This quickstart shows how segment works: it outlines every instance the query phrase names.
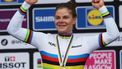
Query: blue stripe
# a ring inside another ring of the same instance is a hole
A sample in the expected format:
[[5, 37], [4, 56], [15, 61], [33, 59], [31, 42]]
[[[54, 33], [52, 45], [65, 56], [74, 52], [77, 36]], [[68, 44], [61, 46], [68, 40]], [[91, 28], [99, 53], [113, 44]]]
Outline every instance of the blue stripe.
[[48, 56], [54, 58], [58, 58], [58, 56], [54, 54], [48, 53], [44, 51], [40, 51], [40, 54], [43, 55]]
[[68, 56], [69, 59], [73, 59], [82, 58], [88, 58], [89, 56], [89, 54], [84, 54], [82, 55], [71, 56]]

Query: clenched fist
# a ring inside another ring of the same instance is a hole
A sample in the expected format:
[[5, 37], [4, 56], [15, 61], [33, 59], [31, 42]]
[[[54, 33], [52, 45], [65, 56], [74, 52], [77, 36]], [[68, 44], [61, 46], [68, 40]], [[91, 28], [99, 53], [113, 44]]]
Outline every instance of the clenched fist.
[[27, 3], [31, 5], [36, 3], [38, 1], [36, 0], [25, 0]]
[[103, 5], [104, 7], [104, 0], [92, 0], [92, 6], [96, 8], [96, 9], [100, 9]]

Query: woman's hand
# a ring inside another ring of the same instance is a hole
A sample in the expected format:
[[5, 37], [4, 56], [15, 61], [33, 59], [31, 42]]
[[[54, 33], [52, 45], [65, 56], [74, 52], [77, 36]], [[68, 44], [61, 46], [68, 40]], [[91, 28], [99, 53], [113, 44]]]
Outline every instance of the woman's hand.
[[97, 9], [99, 10], [101, 7], [105, 5], [104, 2], [104, 0], [92, 0], [92, 6]]
[[25, 0], [27, 3], [31, 5], [36, 3], [38, 1], [36, 0]]

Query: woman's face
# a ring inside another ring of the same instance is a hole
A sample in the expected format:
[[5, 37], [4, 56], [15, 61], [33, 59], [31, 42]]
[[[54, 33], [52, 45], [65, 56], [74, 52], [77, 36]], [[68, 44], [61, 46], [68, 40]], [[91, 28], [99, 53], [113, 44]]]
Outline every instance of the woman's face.
[[70, 10], [66, 8], [61, 8], [57, 10], [55, 14], [55, 24], [57, 29], [59, 33], [72, 33], [73, 25], [75, 24], [76, 18], [74, 18], [71, 14], [71, 10]]

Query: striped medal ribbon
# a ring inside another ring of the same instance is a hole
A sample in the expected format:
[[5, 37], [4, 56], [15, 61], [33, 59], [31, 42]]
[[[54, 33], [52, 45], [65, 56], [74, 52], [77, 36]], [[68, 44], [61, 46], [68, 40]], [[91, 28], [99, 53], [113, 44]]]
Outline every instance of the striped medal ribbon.
[[71, 37], [69, 42], [68, 47], [65, 54], [64, 59], [62, 62], [60, 47], [59, 44], [58, 35], [56, 36], [57, 46], [56, 44], [58, 51], [58, 56], [59, 62], [60, 64], [59, 69], [67, 69], [65, 67], [68, 57], [68, 53], [71, 47], [71, 45], [73, 38], [73, 34]]

